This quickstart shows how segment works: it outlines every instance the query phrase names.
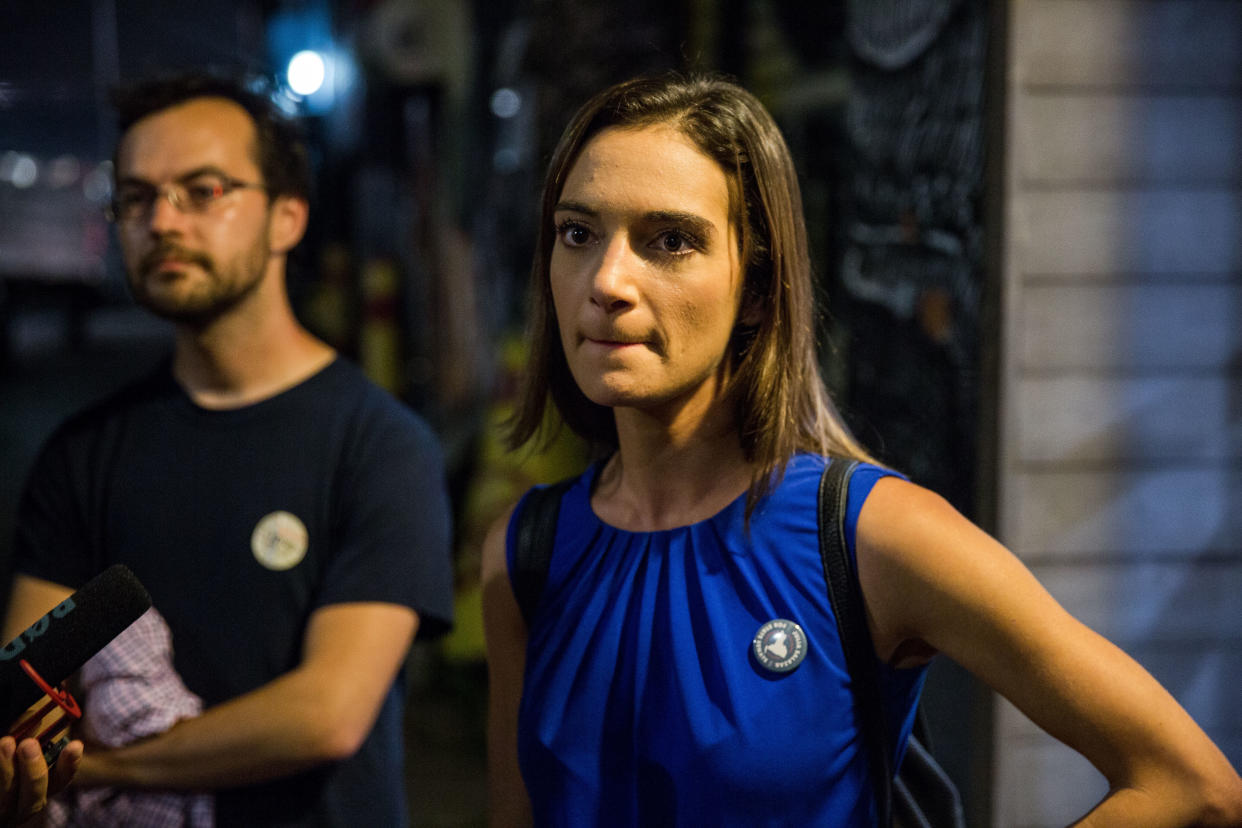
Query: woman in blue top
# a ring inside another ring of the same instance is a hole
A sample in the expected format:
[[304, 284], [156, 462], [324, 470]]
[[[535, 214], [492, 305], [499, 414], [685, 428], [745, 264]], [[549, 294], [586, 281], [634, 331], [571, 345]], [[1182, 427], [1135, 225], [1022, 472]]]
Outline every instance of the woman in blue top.
[[[561, 138], [546, 179], [533, 280], [532, 371], [512, 436], [516, 446], [540, 435], [549, 395], [564, 423], [606, 451], [564, 494], [546, 584], [528, 630], [509, 582], [513, 541], [509, 512], [492, 528], [483, 554], [484, 612], [490, 675], [489, 764], [492, 825], [717, 825], [864, 826], [874, 823], [872, 795], [835, 622], [828, 604], [816, 539], [816, 486], [826, 458], [870, 459], [842, 424], [820, 378], [814, 348], [812, 283], [796, 174], [786, 146], [769, 114], [744, 89], [717, 79], [666, 77], [630, 81], [604, 91], [582, 106]], [[1136, 663], [1064, 612], [1014, 556], [930, 492], [868, 463], [851, 484], [846, 523], [881, 671], [883, 703], [899, 756], [928, 660], [942, 651], [999, 691], [1051, 734], [1083, 753], [1107, 776], [1112, 791], [1082, 822], [1087, 825], [1242, 825], [1242, 779], [1173, 698]]]

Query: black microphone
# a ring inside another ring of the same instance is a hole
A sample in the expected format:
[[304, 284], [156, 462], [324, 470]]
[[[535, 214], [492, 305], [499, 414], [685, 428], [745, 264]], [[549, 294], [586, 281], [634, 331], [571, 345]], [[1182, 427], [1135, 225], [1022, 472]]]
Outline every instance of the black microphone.
[[0, 649], [0, 729], [0, 734], [8, 732], [10, 724], [47, 693], [22, 665], [24, 661], [48, 685], [55, 688], [142, 615], [152, 604], [149, 594], [130, 570], [122, 564], [115, 564], [91, 580]]

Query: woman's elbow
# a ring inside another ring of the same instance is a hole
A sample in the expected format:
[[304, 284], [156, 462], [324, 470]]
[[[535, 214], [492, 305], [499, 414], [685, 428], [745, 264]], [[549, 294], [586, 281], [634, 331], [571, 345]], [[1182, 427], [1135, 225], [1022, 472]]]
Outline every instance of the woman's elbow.
[[1208, 828], [1239, 828], [1242, 824], [1242, 780], [1233, 772], [1226, 774], [1222, 774], [1220, 779], [1213, 781], [1203, 787], [1202, 805], [1200, 816], [1196, 824]]

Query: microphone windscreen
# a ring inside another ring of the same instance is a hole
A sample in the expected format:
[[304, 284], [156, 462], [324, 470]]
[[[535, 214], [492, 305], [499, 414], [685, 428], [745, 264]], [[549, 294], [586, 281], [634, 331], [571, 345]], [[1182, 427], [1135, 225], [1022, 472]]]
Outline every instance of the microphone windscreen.
[[115, 564], [91, 580], [0, 649], [0, 727], [6, 728], [44, 694], [21, 667], [19, 662], [23, 659], [53, 688], [74, 673], [88, 660], [129, 626], [151, 606], [151, 597], [127, 566]]

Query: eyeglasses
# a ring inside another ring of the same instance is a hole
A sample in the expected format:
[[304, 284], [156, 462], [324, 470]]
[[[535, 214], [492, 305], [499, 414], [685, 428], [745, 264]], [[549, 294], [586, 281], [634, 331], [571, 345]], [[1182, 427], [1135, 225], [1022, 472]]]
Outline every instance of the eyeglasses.
[[105, 209], [105, 216], [111, 222], [127, 222], [139, 220], [148, 216], [153, 209], [156, 200], [161, 197], [167, 198], [170, 204], [181, 212], [199, 214], [205, 213], [237, 190], [249, 189], [264, 190], [264, 184], [246, 182], [215, 173], [201, 173], [157, 187], [145, 183], [127, 182], [119, 185], [113, 199]]

